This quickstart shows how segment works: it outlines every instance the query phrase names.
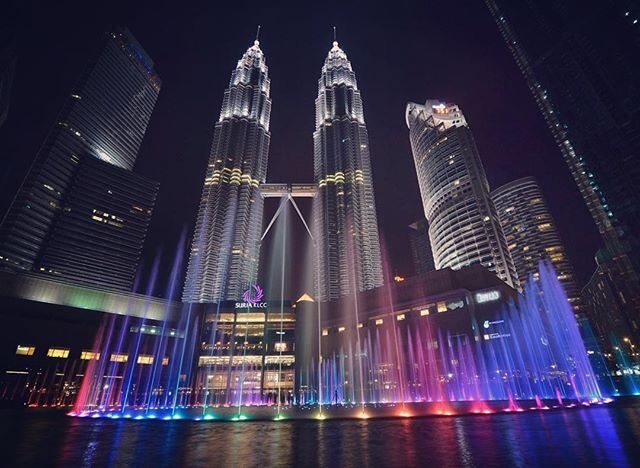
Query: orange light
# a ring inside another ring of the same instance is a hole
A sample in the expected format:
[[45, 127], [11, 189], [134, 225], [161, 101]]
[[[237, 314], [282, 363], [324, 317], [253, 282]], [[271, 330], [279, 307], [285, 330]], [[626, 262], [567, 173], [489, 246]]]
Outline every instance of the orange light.
[[394, 277], [394, 281], [399, 283], [405, 281], [405, 278], [399, 275], [395, 275]]

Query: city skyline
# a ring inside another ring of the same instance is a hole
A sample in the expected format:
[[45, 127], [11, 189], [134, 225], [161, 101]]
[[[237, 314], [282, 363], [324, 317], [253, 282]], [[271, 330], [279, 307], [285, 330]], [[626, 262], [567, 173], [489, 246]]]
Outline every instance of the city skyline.
[[628, 466], [640, 457], [640, 105], [640, 0], [508, 0], [369, 2], [185, 2], [37, 2], [8, 0], [0, 16], [0, 383], [0, 428], [6, 435], [3, 465], [340, 466]]
[[[401, 110], [397, 109], [395, 116], [390, 112], [379, 112], [382, 98], [375, 92], [382, 79], [370, 73], [371, 65], [365, 60], [362, 67], [358, 67], [367, 108], [369, 132], [372, 139], [372, 162], [376, 199], [379, 203], [378, 212], [381, 233], [388, 248], [393, 269], [401, 273], [405, 273], [411, 270], [411, 260], [406, 230], [406, 225], [420, 215], [419, 200], [417, 185], [408, 181], [415, 180], [413, 165], [405, 130], [397, 136], [397, 129], [387, 135], [380, 128], [381, 118], [391, 129], [404, 127]], [[163, 101], [163, 92], [159, 104], [158, 116], [154, 115], [150, 131], [150, 135], [141, 152], [140, 163], [150, 175], [158, 174], [156, 178], [162, 181], [157, 216], [154, 216], [151, 238], [145, 249], [145, 265], [148, 267], [158, 251], [172, 249], [177, 241], [178, 235], [185, 226], [190, 227], [196, 214], [189, 216], [189, 211], [193, 212], [193, 202], [185, 203], [186, 194], [191, 193], [190, 198], [199, 190], [195, 188], [202, 183], [171, 184], [167, 178], [169, 172], [179, 180], [192, 181], [202, 175], [202, 157], [207, 151], [202, 152], [203, 143], [208, 146], [209, 130], [205, 129], [207, 119], [196, 118], [202, 114], [200, 101], [188, 100], [187, 105], [190, 112], [195, 109], [195, 114], [185, 114], [185, 118], [195, 125], [188, 138], [178, 135], [177, 141], [186, 142], [186, 150], [180, 149], [178, 156], [167, 154], [171, 148], [175, 148], [175, 143], [169, 143], [157, 134], [167, 120], [167, 108]], [[281, 78], [279, 82], [274, 83], [274, 89], [284, 101], [277, 106], [274, 123], [280, 130], [274, 132], [273, 151], [269, 169], [269, 181], [298, 181], [306, 174], [305, 180], [311, 180], [311, 139], [308, 134], [297, 137], [298, 132], [309, 126], [298, 124], [297, 109], [309, 119], [311, 100], [308, 89], [305, 93], [300, 93], [300, 89], [307, 89], [307, 85], [301, 87], [298, 80], [288, 81]], [[488, 132], [484, 131], [487, 127], [491, 128], [491, 122], [481, 118], [481, 114], [466, 112], [468, 113], [480, 145], [484, 145], [481, 151], [488, 167], [487, 171], [492, 187], [500, 185], [493, 181], [506, 182], [504, 172], [510, 163], [496, 165], [496, 156], [492, 148], [486, 149]], [[322, 55], [331, 36], [330, 25], [335, 22], [328, 20], [326, 29], [304, 36], [314, 40], [317, 44], [311, 48], [304, 46], [305, 54], [311, 56], [308, 60], [311, 64], [311, 73], [306, 67], [300, 67], [300, 72], [312, 76]], [[263, 43], [267, 44], [266, 53], [280, 64], [275, 72], [274, 66], [270, 65], [271, 73], [277, 73], [282, 77], [283, 70], [282, 61], [294, 45], [272, 40], [273, 31], [263, 24]], [[363, 56], [362, 39], [366, 38], [375, 39], [371, 34], [358, 38], [353, 35], [364, 26], [355, 20], [352, 27], [344, 21], [338, 23], [338, 39], [342, 35], [349, 44], [349, 49], [357, 56]], [[222, 88], [218, 87], [210, 93], [214, 98], [206, 99], [208, 112], [219, 106]], [[385, 57], [401, 56], [405, 58], [406, 54], [391, 45], [401, 41], [400, 37], [396, 40], [387, 41], [390, 45], [385, 51]], [[589, 277], [595, 266], [591, 258], [579, 260], [582, 264], [581, 277]], [[555, 186], [550, 192], [558, 191], [564, 184], [553, 184], [559, 176], [562, 180], [563, 175], [553, 173], [543, 179], [542, 184]], [[242, 34], [234, 34], [231, 40], [240, 45], [253, 35], [252, 27]], [[219, 84], [224, 78], [225, 72], [217, 71], [213, 74], [207, 74], [207, 81], [214, 79]], [[481, 7], [486, 20], [484, 30], [494, 32], [490, 17]], [[525, 175], [531, 174], [539, 176], [540, 169], [536, 169], [535, 158], [533, 158], [533, 167], [520, 174]], [[459, 100], [466, 108], [479, 109], [472, 100], [465, 99]], [[200, 146], [200, 151], [189, 151], [198, 158], [188, 157], [184, 152], [195, 146]], [[291, 117], [292, 132], [285, 132], [282, 128], [283, 122], [289, 122]], [[576, 198], [574, 186], [568, 185], [562, 189]], [[555, 148], [547, 156], [548, 162], [558, 159]], [[290, 158], [283, 151], [283, 144], [290, 148], [295, 156]], [[563, 205], [550, 202], [552, 211], [563, 210]], [[304, 106], [292, 106], [287, 104], [299, 101], [301, 96], [306, 103]], [[141, 39], [147, 49], [149, 42], [153, 45], [153, 36]], [[505, 69], [510, 65], [508, 51], [504, 51]], [[544, 128], [539, 120], [533, 126], [538, 125], [542, 135], [547, 138]], [[400, 93], [404, 102], [411, 97], [409, 91]], [[167, 103], [174, 102], [176, 95], [171, 96], [167, 91]], [[238, 53], [238, 48], [230, 47], [228, 56]], [[291, 87], [291, 92], [284, 96], [282, 94], [283, 87]], [[389, 143], [398, 140], [391, 146], [406, 149], [399, 152], [395, 149], [390, 149]], [[500, 36], [496, 33], [492, 39], [494, 43], [500, 44]], [[151, 55], [163, 54], [167, 52], [156, 48]], [[419, 84], [419, 94], [425, 94], [424, 85]], [[0, 141], [7, 138], [8, 129], [4, 134], [0, 132]], [[224, 69], [221, 56], [215, 61]], [[456, 94], [467, 91], [458, 85]], [[397, 190], [399, 180], [403, 180], [401, 192]], [[517, 77], [518, 72], [514, 66], [510, 73]], [[573, 261], [576, 253], [570, 250], [569, 255]], [[13, 160], [14, 170], [20, 161]], [[527, 151], [535, 151], [536, 143]], [[402, 73], [403, 79], [408, 79], [409, 75]], [[318, 76], [306, 80], [315, 82]], [[529, 103], [531, 107], [535, 112], [535, 103]], [[564, 217], [560, 217], [560, 231]], [[456, 86], [455, 81], [446, 86]], [[361, 22], [366, 26], [370, 20]], [[20, 89], [15, 94], [20, 98]], [[265, 218], [269, 218], [269, 213], [265, 212]], [[564, 175], [571, 182], [570, 176]], [[33, 157], [25, 154], [25, 158]], [[231, 59], [234, 63], [237, 57]], [[438, 96], [444, 93], [436, 92]], [[527, 91], [523, 84], [523, 91]], [[11, 118], [7, 124], [11, 125]], [[196, 145], [195, 140], [201, 142]], [[283, 176], [288, 172], [289, 176]]]

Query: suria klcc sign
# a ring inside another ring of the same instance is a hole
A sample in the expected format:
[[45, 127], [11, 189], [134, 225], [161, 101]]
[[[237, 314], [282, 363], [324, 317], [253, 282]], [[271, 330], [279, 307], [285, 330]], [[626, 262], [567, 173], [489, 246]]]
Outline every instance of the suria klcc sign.
[[242, 302], [235, 302], [235, 309], [265, 309], [268, 307], [267, 302], [263, 302], [264, 295], [264, 291], [260, 286], [256, 284], [251, 286], [243, 292], [242, 297]]

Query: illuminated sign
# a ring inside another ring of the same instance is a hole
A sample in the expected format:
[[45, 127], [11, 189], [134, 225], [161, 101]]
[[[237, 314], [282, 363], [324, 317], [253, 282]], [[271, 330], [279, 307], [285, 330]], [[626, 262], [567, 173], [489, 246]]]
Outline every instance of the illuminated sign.
[[264, 309], [268, 307], [267, 302], [263, 302], [264, 292], [260, 286], [256, 284], [257, 285], [253, 285], [243, 292], [242, 297], [242, 302], [235, 302], [235, 308], [238, 309], [249, 308], [253, 309], [255, 308]]
[[496, 290], [481, 292], [475, 294], [475, 299], [476, 303], [484, 303], [499, 300], [501, 296], [500, 291]]
[[500, 320], [494, 321], [485, 320], [483, 324], [484, 328], [487, 329], [492, 325], [496, 325], [499, 324], [504, 323], [504, 320]]
[[454, 301], [456, 302], [451, 302], [446, 305], [447, 309], [452, 310], [453, 310], [464, 307], [464, 302], [462, 301]]

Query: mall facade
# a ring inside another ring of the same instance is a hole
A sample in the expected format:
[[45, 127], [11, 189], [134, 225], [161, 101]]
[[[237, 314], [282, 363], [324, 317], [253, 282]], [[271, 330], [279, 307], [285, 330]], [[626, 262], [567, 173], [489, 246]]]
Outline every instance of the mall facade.
[[[389, 333], [390, 327], [403, 333], [419, 334], [425, 323], [452, 336], [464, 334], [486, 340], [503, 338], [496, 320], [506, 302], [517, 297], [517, 292], [479, 264], [458, 270], [447, 269], [434, 271], [357, 295], [357, 303], [344, 299], [318, 304], [310, 294], [304, 294], [296, 301], [268, 301], [252, 290], [248, 296], [216, 304], [187, 304], [139, 295], [118, 293], [68, 285], [26, 275], [3, 273], [0, 283], [0, 312], [4, 325], [0, 332], [0, 399], [5, 403], [45, 406], [71, 405], [80, 391], [82, 380], [89, 366], [111, 391], [103, 399], [105, 405], [122, 403], [123, 394], [127, 405], [142, 405], [146, 402], [174, 399], [182, 406], [313, 403], [317, 396], [316, 374], [319, 353], [325, 360], [348, 349], [347, 340], [361, 333]], [[178, 384], [173, 389], [159, 377], [172, 372], [178, 376]]]

